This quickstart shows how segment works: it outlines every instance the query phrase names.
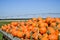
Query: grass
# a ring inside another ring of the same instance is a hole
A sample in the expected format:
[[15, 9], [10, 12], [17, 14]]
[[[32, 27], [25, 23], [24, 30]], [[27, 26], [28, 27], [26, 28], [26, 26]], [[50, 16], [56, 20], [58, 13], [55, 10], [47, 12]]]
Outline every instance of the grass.
[[0, 22], [0, 27], [5, 24], [11, 23], [9, 22]]
[[3, 36], [2, 32], [1, 34], [0, 32], [0, 40], [4, 39], [2, 38]]

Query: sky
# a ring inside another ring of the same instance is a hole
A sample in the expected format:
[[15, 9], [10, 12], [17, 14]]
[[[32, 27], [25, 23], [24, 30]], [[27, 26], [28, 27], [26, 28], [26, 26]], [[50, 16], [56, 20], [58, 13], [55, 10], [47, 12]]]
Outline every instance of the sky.
[[[43, 17], [43, 16], [46, 17], [46, 16], [54, 16], [54, 17], [57, 16], [60, 17], [59, 15], [60, 15], [59, 13], [60, 13], [60, 0], [0, 0], [0, 17], [5, 18], [5, 17], [38, 17], [38, 16], [42, 16]], [[50, 13], [55, 13], [54, 15], [53, 14], [50, 14]], [[49, 13], [48, 15], [47, 13]], [[58, 14], [56, 14], [57, 12]], [[54, 16], [54, 15], [56, 15]], [[42, 14], [43, 13], [43, 14]]]

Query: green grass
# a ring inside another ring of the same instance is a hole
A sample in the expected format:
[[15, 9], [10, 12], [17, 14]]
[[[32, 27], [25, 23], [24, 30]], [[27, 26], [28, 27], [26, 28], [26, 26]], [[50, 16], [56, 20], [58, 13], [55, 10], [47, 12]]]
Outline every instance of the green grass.
[[5, 24], [11, 23], [9, 22], [0, 22], [0, 27]]
[[3, 35], [4, 34], [0, 33], [0, 40], [2, 40]]
[[[10, 23], [11, 22], [6, 22], [0, 21], [0, 29], [2, 25]], [[3, 34], [1, 32], [0, 34], [0, 40], [4, 39], [3, 38]]]

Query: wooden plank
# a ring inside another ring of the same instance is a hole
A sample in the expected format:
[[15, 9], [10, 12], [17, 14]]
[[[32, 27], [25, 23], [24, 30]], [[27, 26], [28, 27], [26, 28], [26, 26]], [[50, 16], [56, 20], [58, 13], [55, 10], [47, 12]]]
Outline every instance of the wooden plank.
[[10, 34], [5, 32], [0, 29], [0, 33], [1, 33], [5, 36], [3, 37], [9, 40], [20, 40], [20, 38], [14, 37]]

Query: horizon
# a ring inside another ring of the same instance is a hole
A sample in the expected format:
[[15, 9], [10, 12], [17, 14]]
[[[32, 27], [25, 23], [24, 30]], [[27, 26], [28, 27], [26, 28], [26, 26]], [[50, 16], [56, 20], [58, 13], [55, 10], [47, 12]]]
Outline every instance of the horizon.
[[[16, 16], [5, 16], [1, 17], [0, 15], [0, 19], [8, 19], [11, 18], [9, 19], [14, 18], [12, 19], [19, 18], [32, 18], [37, 17], [35, 18], [40, 17], [45, 18], [49, 16], [52, 17], [60, 17], [60, 13], [41, 13], [37, 14], [25, 14], [25, 17], [24, 15]], [[30, 16], [27, 16], [28, 15]]]

